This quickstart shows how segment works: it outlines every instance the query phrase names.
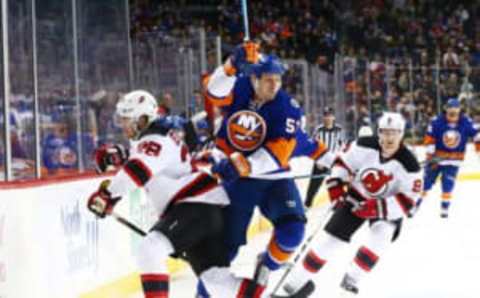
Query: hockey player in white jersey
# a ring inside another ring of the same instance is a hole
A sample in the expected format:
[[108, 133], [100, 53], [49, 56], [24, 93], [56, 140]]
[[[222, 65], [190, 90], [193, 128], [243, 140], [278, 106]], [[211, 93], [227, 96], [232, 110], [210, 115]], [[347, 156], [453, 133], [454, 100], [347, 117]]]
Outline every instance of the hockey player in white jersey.
[[325, 233], [313, 241], [310, 250], [301, 262], [292, 270], [283, 288], [287, 294], [273, 297], [291, 297], [295, 298], [310, 297], [315, 288], [312, 278], [326, 263], [331, 256], [339, 250], [347, 247], [353, 234], [366, 222], [369, 226], [368, 235], [356, 254], [340, 285], [341, 296], [346, 297], [357, 294], [361, 280], [370, 272], [390, 245], [399, 235], [403, 219], [409, 216], [421, 195], [422, 187], [422, 177], [419, 164], [414, 154], [402, 144], [405, 122], [400, 114], [387, 112], [378, 121], [378, 136], [360, 138], [354, 142], [340, 154], [335, 163], [330, 177], [327, 182], [328, 192], [335, 211], [324, 228]]
[[[227, 253], [223, 238], [223, 207], [229, 203], [227, 195], [214, 177], [196, 170], [195, 164], [199, 162], [191, 160], [186, 146], [171, 133], [166, 118], [157, 118], [157, 106], [155, 98], [147, 92], [139, 90], [126, 94], [118, 103], [116, 112], [124, 132], [130, 141], [130, 151], [119, 145], [105, 146], [97, 150], [95, 158], [98, 172], [105, 172], [111, 168], [120, 167], [118, 173], [110, 180], [103, 181], [98, 190], [91, 195], [88, 201], [88, 209], [101, 218], [110, 214], [120, 199], [134, 189], [143, 187], [154, 206], [160, 219], [151, 229], [143, 240], [137, 253], [142, 287], [146, 298], [168, 298], [169, 280], [166, 264], [169, 255], [180, 256], [190, 263], [194, 272], [200, 277], [214, 297], [252, 298], [244, 292], [252, 280], [233, 276], [229, 271]], [[221, 165], [212, 164], [212, 172], [221, 167], [228, 167], [224, 161]], [[228, 159], [232, 164], [236, 163], [234, 154]]]
[[222, 188], [217, 186], [217, 180], [201, 172], [193, 172], [190, 158], [186, 147], [170, 133], [164, 119], [157, 118], [157, 103], [152, 95], [144, 91], [134, 91], [127, 94], [118, 102], [116, 111], [124, 133], [130, 140], [130, 150], [125, 150], [119, 145], [102, 147], [97, 151], [96, 160], [99, 171], [104, 171], [113, 166], [122, 166], [117, 174], [110, 180], [103, 181], [97, 191], [91, 195], [88, 201], [88, 208], [98, 216], [102, 218], [111, 213], [117, 202], [131, 191], [139, 187], [144, 187], [148, 197], [152, 200], [160, 219], [151, 229], [140, 245], [138, 253], [138, 262], [145, 298], [168, 298], [169, 279], [166, 262], [169, 255], [186, 255], [195, 272], [199, 274], [207, 268], [224, 265], [223, 249], [221, 245], [222, 225], [222, 206], [228, 204], [228, 199]]

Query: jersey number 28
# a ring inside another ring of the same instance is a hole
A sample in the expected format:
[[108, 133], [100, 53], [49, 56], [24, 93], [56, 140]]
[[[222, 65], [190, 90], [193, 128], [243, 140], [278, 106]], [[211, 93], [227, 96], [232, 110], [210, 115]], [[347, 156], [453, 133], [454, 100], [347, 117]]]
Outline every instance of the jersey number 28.
[[155, 157], [159, 156], [162, 146], [159, 144], [155, 142], [151, 141], [147, 141], [140, 143], [138, 147], [139, 151], [149, 156], [151, 156]]

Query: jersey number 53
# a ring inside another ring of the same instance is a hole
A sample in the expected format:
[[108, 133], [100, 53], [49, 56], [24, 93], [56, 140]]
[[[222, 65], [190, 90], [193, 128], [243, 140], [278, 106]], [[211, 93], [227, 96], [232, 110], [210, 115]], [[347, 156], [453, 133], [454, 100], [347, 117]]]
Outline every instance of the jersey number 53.
[[292, 134], [296, 132], [297, 128], [301, 126], [301, 122], [300, 120], [296, 120], [292, 118], [287, 118], [286, 121], [286, 132], [290, 134]]

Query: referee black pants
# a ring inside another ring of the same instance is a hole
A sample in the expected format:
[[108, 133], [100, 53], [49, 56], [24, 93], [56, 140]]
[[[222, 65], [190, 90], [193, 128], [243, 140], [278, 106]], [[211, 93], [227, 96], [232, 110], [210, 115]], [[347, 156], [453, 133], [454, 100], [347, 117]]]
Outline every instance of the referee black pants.
[[305, 206], [309, 208], [313, 205], [313, 201], [318, 191], [327, 175], [329, 169], [325, 168], [319, 169], [314, 163], [311, 174], [313, 176], [320, 175], [324, 175], [323, 177], [319, 177], [311, 179], [310, 180], [309, 185], [307, 191], [305, 202]]

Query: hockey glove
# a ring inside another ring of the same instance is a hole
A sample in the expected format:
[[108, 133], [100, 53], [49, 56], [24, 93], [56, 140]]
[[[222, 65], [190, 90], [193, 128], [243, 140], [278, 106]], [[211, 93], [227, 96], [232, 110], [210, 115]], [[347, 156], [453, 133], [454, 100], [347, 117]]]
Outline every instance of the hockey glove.
[[241, 177], [246, 177], [250, 174], [251, 170], [250, 164], [248, 160], [239, 152], [235, 152], [227, 158], [221, 160], [213, 165], [211, 169], [212, 173], [217, 176], [225, 182], [232, 182]]
[[194, 153], [191, 160], [191, 164], [194, 171], [200, 170], [204, 168], [210, 168], [214, 163], [215, 165], [215, 160], [210, 150], [205, 150], [198, 152]]
[[124, 164], [128, 160], [129, 154], [128, 150], [120, 144], [116, 145], [110, 145], [103, 145], [96, 150], [94, 154], [95, 154], [95, 166], [97, 173], [103, 173], [107, 171], [111, 170]]
[[113, 209], [116, 204], [121, 198], [112, 198], [110, 193], [107, 188], [110, 184], [110, 180], [104, 180], [100, 185], [99, 189], [95, 192], [89, 197], [87, 205], [88, 209], [98, 217], [103, 218], [107, 215], [111, 213]]
[[225, 65], [225, 73], [230, 76], [235, 75], [241, 72], [243, 72], [248, 64], [253, 64], [258, 63], [260, 54], [259, 53], [259, 46], [256, 42], [249, 41], [237, 46], [230, 57], [229, 61]]
[[329, 192], [330, 201], [333, 205], [335, 210], [336, 209], [342, 207], [345, 203], [346, 193], [345, 188], [345, 184], [341, 179], [337, 178], [331, 178], [326, 181], [327, 188], [328, 194]]
[[386, 201], [382, 199], [368, 199], [360, 203], [352, 209], [352, 213], [358, 217], [365, 219], [385, 219], [387, 215], [387, 210]]

